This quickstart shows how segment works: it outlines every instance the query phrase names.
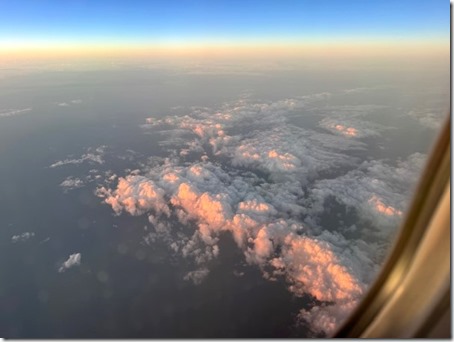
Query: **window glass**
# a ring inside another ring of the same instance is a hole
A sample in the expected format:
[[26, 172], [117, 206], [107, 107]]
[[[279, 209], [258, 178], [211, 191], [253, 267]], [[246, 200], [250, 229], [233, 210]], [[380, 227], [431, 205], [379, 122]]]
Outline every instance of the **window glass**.
[[[265, 337], [326, 337], [333, 333], [359, 303], [380, 269], [402, 222], [431, 146], [449, 111], [449, 7], [436, 2], [335, 2], [325, 6], [310, 2], [255, 3], [128, 4], [117, 2], [33, 4], [16, 1], [0, 12], [0, 157], [0, 308], [1, 334], [10, 338]], [[15, 30], [18, 22], [25, 23], [19, 35]], [[43, 15], [56, 21], [43, 23]]]

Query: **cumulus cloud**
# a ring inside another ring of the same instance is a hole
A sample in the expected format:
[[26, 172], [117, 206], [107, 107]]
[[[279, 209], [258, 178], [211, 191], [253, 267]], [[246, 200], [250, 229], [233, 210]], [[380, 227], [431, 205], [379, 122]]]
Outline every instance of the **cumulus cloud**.
[[[336, 254], [334, 246], [329, 242], [306, 235], [302, 225], [276, 209], [279, 205], [272, 200], [272, 194], [268, 194], [269, 202], [254, 189], [253, 182], [242, 176], [233, 177], [218, 166], [208, 163], [199, 163], [184, 167], [168, 163], [150, 170], [147, 176], [129, 176], [119, 180], [117, 188], [112, 191], [100, 188], [97, 193], [118, 213], [122, 211], [135, 215], [149, 211], [155, 213], [148, 218], [158, 232], [153, 238], [165, 235], [170, 249], [184, 257], [193, 258], [197, 264], [202, 266], [201, 270], [190, 272], [184, 278], [199, 284], [207, 274], [206, 263], [219, 254], [218, 240], [221, 232], [229, 232], [243, 252], [247, 262], [272, 271], [273, 277], [284, 276], [291, 284], [290, 290], [297, 295], [308, 293], [319, 301], [348, 303], [357, 300], [363, 292], [364, 285], [341, 257]], [[181, 236], [177, 239], [168, 238], [169, 230], [175, 229], [168, 217], [173, 217], [186, 226], [193, 226], [195, 230], [192, 236]], [[262, 191], [283, 191], [272, 187]], [[160, 218], [168, 223], [160, 225]]]
[[66, 261], [62, 263], [61, 267], [59, 268], [58, 272], [62, 273], [63, 272], [70, 268], [77, 266], [79, 266], [81, 262], [81, 253], [74, 253], [76, 254], [71, 254]]
[[11, 239], [11, 240], [13, 243], [22, 242], [26, 241], [35, 236], [35, 233], [33, 232], [24, 232], [24, 233], [17, 235], [13, 235]]
[[0, 111], [0, 117], [10, 117], [23, 114], [23, 113], [31, 111], [32, 109], [30, 106], [29, 108], [19, 109], [12, 109]]
[[161, 189], [155, 186], [154, 182], [142, 176], [131, 175], [124, 178], [119, 178], [117, 189], [112, 191], [102, 187], [97, 190], [98, 196], [105, 197], [107, 203], [111, 205], [113, 209], [117, 214], [124, 210], [132, 215], [140, 215], [152, 209], [156, 210], [158, 213], [169, 212], [168, 206], [164, 204], [163, 197], [164, 193]]
[[191, 151], [191, 146], [198, 150], [204, 145], [209, 146], [213, 153], [217, 155], [225, 153], [227, 148], [231, 145], [236, 145], [240, 137], [234, 133], [234, 135], [228, 134], [228, 131], [234, 129], [249, 130], [247, 129], [255, 130], [274, 125], [278, 125], [285, 122], [285, 114], [304, 107], [308, 103], [328, 97], [329, 93], [323, 93], [310, 96], [305, 96], [268, 103], [251, 103], [244, 98], [234, 102], [226, 104], [214, 112], [209, 108], [192, 108], [191, 115], [174, 116], [166, 117], [162, 119], [152, 118], [146, 118], [146, 124], [141, 126], [146, 129], [154, 129], [158, 128], [158, 131], [165, 130], [166, 134], [171, 136], [168, 141], [172, 144], [179, 140], [183, 145], [188, 143], [188, 133], [193, 135], [196, 141], [190, 141], [186, 153]]
[[[311, 295], [315, 304], [301, 309], [299, 317], [310, 323], [314, 332], [332, 332], [355, 306], [376, 274], [392, 233], [401, 219], [413, 184], [426, 157], [420, 153], [396, 162], [362, 159], [352, 156], [367, 150], [367, 143], [356, 138], [379, 136], [385, 131], [384, 127], [368, 121], [364, 118], [379, 107], [372, 105], [329, 107], [325, 103], [317, 129], [298, 126], [295, 122], [303, 109], [317, 108], [332, 95], [324, 93], [273, 102], [255, 103], [246, 97], [213, 110], [209, 108], [191, 108], [190, 114], [147, 119], [142, 127], [147, 133], [162, 134], [161, 147], [169, 152], [167, 158], [151, 158], [143, 163], [140, 171], [131, 171], [123, 177], [105, 176], [105, 183], [97, 188], [96, 193], [117, 214], [146, 215], [151, 225], [144, 238], [145, 243], [152, 244], [159, 240], [167, 244], [170, 252], [195, 262], [197, 269], [186, 274], [185, 279], [198, 284], [208, 275], [210, 262], [220, 254], [219, 239], [222, 234], [231, 234], [246, 262], [259, 267], [267, 279], [285, 279], [291, 292], [297, 296]], [[346, 209], [336, 215], [337, 220], [330, 216], [330, 200], [336, 201], [336, 210]], [[337, 115], [327, 116], [332, 109]], [[350, 216], [354, 216], [353, 223], [348, 221]]]
[[[408, 196], [412, 189], [415, 180], [421, 171], [426, 159], [425, 155], [420, 153], [416, 153], [409, 156], [406, 160], [400, 161], [394, 166], [381, 160], [371, 161], [366, 161], [357, 168], [338, 178], [317, 181], [312, 192], [325, 198], [328, 194], [335, 197], [347, 205], [355, 208], [370, 207], [375, 211], [386, 216], [393, 216], [398, 215], [405, 206], [408, 200]], [[385, 206], [387, 208], [396, 207], [397, 209], [385, 211], [381, 206]]]
[[403, 213], [407, 207], [415, 182], [423, 168], [426, 156], [419, 153], [411, 154], [407, 159], [398, 161], [395, 166], [380, 160], [364, 162], [356, 169], [336, 178], [317, 181], [311, 189], [307, 202], [312, 216], [320, 216], [326, 209], [326, 203], [331, 197], [339, 203], [345, 206], [347, 211], [354, 212], [364, 222], [369, 222], [364, 226], [373, 228], [363, 228], [360, 233], [366, 241], [386, 243], [391, 238], [403, 217]]
[[[275, 180], [292, 180], [297, 179], [304, 183], [316, 178], [320, 173], [339, 169], [356, 163], [356, 159], [338, 151], [343, 146], [348, 145], [350, 149], [361, 149], [361, 145], [350, 144], [344, 141], [325, 140], [324, 145], [319, 145], [313, 142], [317, 139], [318, 134], [316, 132], [304, 130], [296, 127], [285, 127], [277, 127], [270, 130], [256, 133], [253, 138], [243, 139], [235, 148], [232, 153], [232, 164], [235, 166], [240, 166], [258, 169], [267, 173]], [[329, 143], [340, 143], [334, 146]]]

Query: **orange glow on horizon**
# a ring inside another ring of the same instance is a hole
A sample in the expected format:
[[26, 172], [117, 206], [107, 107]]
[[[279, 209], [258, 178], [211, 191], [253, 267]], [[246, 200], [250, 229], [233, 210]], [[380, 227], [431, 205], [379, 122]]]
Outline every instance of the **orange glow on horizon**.
[[265, 59], [274, 58], [320, 58], [332, 60], [347, 58], [364, 58], [373, 60], [384, 58], [406, 58], [427, 59], [449, 56], [449, 44], [442, 42], [421, 41], [417, 42], [377, 41], [319, 42], [309, 41], [307, 42], [279, 43], [274, 42], [262, 43], [191, 43], [127, 44], [101, 44], [45, 43], [22, 43], [0, 42], [0, 61], [11, 59], [27, 59], [31, 60], [79, 58], [183, 58], [189, 57], [223, 59], [242, 58], [246, 59], [253, 58], [261, 58]]

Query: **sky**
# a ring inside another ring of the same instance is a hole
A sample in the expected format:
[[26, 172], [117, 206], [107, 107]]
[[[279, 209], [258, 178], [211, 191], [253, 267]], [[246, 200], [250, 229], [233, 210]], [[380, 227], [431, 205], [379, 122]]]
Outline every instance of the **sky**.
[[232, 44], [309, 43], [365, 41], [449, 41], [449, 1], [433, 0], [409, 1], [382, 0], [322, 1], [309, 0], [301, 1], [166, 1], [94, 1], [82, 0], [54, 1], [39, 1], [25, 0], [9, 1], [1, 0], [0, 5], [0, 46], [66, 45], [77, 44], [107, 45], [154, 44], [174, 45], [189, 44]]

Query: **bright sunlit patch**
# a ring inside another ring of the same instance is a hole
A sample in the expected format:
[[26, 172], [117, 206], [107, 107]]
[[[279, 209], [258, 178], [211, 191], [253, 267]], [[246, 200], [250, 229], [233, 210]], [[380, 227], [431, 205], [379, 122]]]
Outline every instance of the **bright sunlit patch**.
[[401, 216], [403, 212], [391, 206], [388, 206], [381, 201], [376, 195], [373, 195], [368, 201], [375, 209], [378, 212], [388, 216]]
[[334, 125], [333, 128], [337, 131], [345, 135], [346, 136], [351, 136], [353, 137], [358, 135], [358, 130], [352, 127], [347, 127], [343, 125], [339, 124], [336, 125]]

